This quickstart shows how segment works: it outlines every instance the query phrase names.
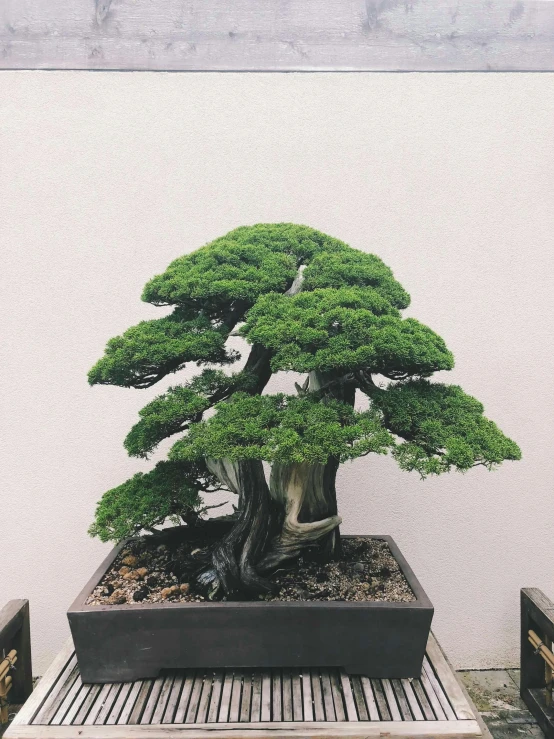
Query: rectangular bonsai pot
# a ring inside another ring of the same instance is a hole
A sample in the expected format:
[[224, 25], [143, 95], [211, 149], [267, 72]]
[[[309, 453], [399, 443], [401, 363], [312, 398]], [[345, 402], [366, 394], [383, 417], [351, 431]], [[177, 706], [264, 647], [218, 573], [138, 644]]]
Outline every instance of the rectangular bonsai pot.
[[215, 668], [272, 667], [342, 667], [351, 674], [364, 674], [380, 678], [400, 678], [419, 677], [433, 614], [433, 606], [392, 538], [388, 536], [371, 536], [387, 542], [416, 599], [410, 602], [342, 602], [338, 601], [264, 602], [141, 603], [103, 606], [84, 603], [109, 569], [125, 542], [112, 550], [69, 609], [68, 616], [82, 679], [84, 683], [120, 682], [155, 677], [163, 669], [211, 667]]

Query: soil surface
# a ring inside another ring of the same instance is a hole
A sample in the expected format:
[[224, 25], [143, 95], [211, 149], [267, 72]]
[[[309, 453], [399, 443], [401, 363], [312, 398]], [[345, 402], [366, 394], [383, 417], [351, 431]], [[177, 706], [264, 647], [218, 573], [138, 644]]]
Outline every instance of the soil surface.
[[[267, 601], [375, 601], [408, 602], [416, 599], [385, 541], [373, 539], [358, 537], [343, 540], [340, 561], [324, 564], [306, 558], [300, 558], [287, 569], [280, 569], [269, 578], [275, 587], [273, 593], [255, 597]], [[110, 569], [88, 599], [86, 605], [135, 604], [142, 602], [201, 602], [209, 599], [195, 583], [194, 575], [208, 546], [213, 543], [200, 536], [192, 538], [189, 533], [186, 541], [182, 538], [160, 543], [160, 538], [148, 536], [131, 541], [121, 552]]]

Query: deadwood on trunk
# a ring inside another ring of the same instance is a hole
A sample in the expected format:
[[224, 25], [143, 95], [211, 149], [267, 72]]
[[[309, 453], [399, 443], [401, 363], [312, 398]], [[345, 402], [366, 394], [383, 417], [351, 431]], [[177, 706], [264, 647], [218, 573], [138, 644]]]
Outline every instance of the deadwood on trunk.
[[[332, 475], [326, 474], [326, 465], [318, 464], [299, 463], [286, 465], [278, 464], [273, 465], [270, 482], [271, 495], [281, 508], [286, 512], [280, 533], [272, 542], [268, 551], [259, 564], [259, 571], [269, 572], [277, 568], [282, 562], [297, 557], [305, 549], [313, 546], [325, 536], [335, 530], [342, 522], [337, 514], [318, 519], [312, 517], [329, 506], [329, 496], [336, 501], [334, 493], [334, 480]], [[333, 482], [332, 489], [325, 490], [325, 483]], [[300, 520], [302, 513], [305, 520]]]
[[258, 574], [257, 565], [265, 550], [268, 542], [275, 533], [280, 512], [271, 497], [265, 476], [262, 462], [258, 460], [242, 460], [235, 462], [223, 460], [208, 460], [208, 466], [232, 491], [238, 494], [241, 502], [237, 520], [231, 530], [212, 550], [210, 565], [199, 575], [199, 582], [211, 591], [212, 596], [220, 593], [221, 588], [227, 596], [236, 597], [246, 593], [270, 592], [272, 586], [267, 580]]

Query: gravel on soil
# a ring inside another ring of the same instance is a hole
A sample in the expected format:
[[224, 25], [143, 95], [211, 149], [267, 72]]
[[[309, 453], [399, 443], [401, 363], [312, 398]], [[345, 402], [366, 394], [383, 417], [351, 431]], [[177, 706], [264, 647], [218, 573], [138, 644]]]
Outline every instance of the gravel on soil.
[[[254, 600], [279, 601], [370, 601], [411, 602], [415, 598], [387, 543], [382, 540], [359, 537], [341, 539], [341, 559], [324, 565], [302, 556], [288, 568], [279, 570], [270, 577], [275, 589], [267, 595], [254, 596]], [[131, 540], [117, 557], [112, 566], [86, 601], [86, 605], [108, 605], [168, 602], [201, 602], [209, 599], [195, 582], [194, 576], [203, 555], [211, 543], [200, 537], [189, 537], [170, 544], [160, 543], [160, 537], [147, 536]]]

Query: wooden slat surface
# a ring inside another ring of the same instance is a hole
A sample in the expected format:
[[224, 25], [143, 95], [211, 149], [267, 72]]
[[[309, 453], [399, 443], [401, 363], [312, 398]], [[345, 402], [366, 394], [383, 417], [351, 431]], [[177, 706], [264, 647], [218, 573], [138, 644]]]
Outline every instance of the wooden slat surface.
[[188, 708], [195, 679], [195, 671], [189, 671], [184, 681], [183, 686], [176, 709], [173, 719], [173, 723], [184, 723]]
[[401, 681], [403, 689], [410, 707], [411, 712], [415, 720], [424, 720], [425, 718], [414, 691], [410, 679], [402, 679]]
[[310, 669], [311, 675], [312, 699], [313, 700], [314, 716], [315, 721], [325, 721], [325, 716], [323, 698], [319, 669]]
[[37, 717], [37, 723], [49, 724], [54, 717], [58, 714], [58, 710], [64, 702], [65, 698], [71, 691], [74, 684], [78, 678], [78, 669], [76, 665], [76, 661], [72, 661], [73, 667], [67, 677], [62, 677], [63, 682], [57, 692], [53, 692], [49, 695], [50, 700], [45, 702]]
[[75, 716], [71, 721], [71, 723], [81, 726], [84, 722], [102, 687], [101, 685], [93, 685], [83, 703], [79, 708]]
[[213, 723], [217, 722], [219, 707], [223, 684], [223, 675], [222, 671], [216, 671], [214, 675], [207, 718], [207, 723]]
[[[193, 725], [187, 724], [173, 725], [172, 729], [188, 739], [223, 739], [247, 736], [251, 739], [267, 739], [272, 736], [281, 739], [289, 739], [293, 736], [297, 739], [311, 739], [316, 736], [322, 739], [370, 738], [381, 739], [385, 736], [401, 739], [477, 739], [482, 736], [478, 722], [474, 720], [461, 720], [452, 722], [431, 721], [427, 722], [389, 722], [385, 725], [381, 722], [345, 722], [341, 723], [325, 722], [314, 722], [310, 724], [287, 723], [283, 722], [277, 726], [273, 723], [246, 724], [220, 724], [216, 729], [213, 724]], [[40, 733], [34, 725], [19, 725], [10, 730], [9, 739], [77, 739], [121, 739], [123, 733], [120, 726], [85, 726], [76, 731], [74, 726], [40, 727]], [[124, 735], [125, 739], [168, 739], [169, 727], [165, 726], [146, 725], [126, 727]]]
[[379, 721], [380, 718], [378, 709], [370, 679], [366, 676], [361, 676], [360, 678], [361, 688], [363, 692], [363, 696], [367, 710], [368, 718], [365, 720], [375, 721]]
[[130, 725], [139, 724], [141, 716], [149, 696], [150, 691], [152, 687], [152, 680], [145, 680], [142, 684], [136, 701], [130, 712], [129, 717], [126, 723]]
[[49, 672], [47, 685], [40, 684], [25, 721], [12, 725], [5, 739], [63, 739], [77, 728], [80, 739], [133, 739], [134, 735], [157, 737], [178, 727], [180, 732], [187, 729], [191, 737], [222, 736], [234, 732], [263, 736], [268, 727], [273, 727], [271, 733], [281, 735], [287, 726], [296, 736], [372, 736], [378, 726], [380, 733], [396, 736], [481, 736], [472, 709], [436, 641], [431, 636], [420, 679], [376, 679], [369, 676], [351, 675], [336, 668], [277, 668], [264, 671], [245, 668], [225, 671], [209, 669], [170, 671], [153, 680], [97, 685], [82, 684], [75, 658], [69, 650], [57, 663], [57, 675]]
[[467, 719], [473, 719], [474, 715], [456, 678], [436, 640], [432, 634], [430, 634], [427, 646], [427, 655], [446, 694], [458, 719], [462, 720]]
[[209, 706], [209, 702], [211, 697], [213, 680], [214, 676], [213, 671], [207, 671], [204, 678], [196, 719], [196, 723], [206, 723]]
[[179, 698], [186, 678], [185, 674], [176, 676], [173, 682], [167, 703], [165, 707], [161, 722], [162, 723], [172, 723], [175, 715]]
[[130, 723], [130, 717], [143, 688], [143, 681], [137, 681], [131, 685], [126, 701], [117, 719], [117, 724], [125, 724]]

